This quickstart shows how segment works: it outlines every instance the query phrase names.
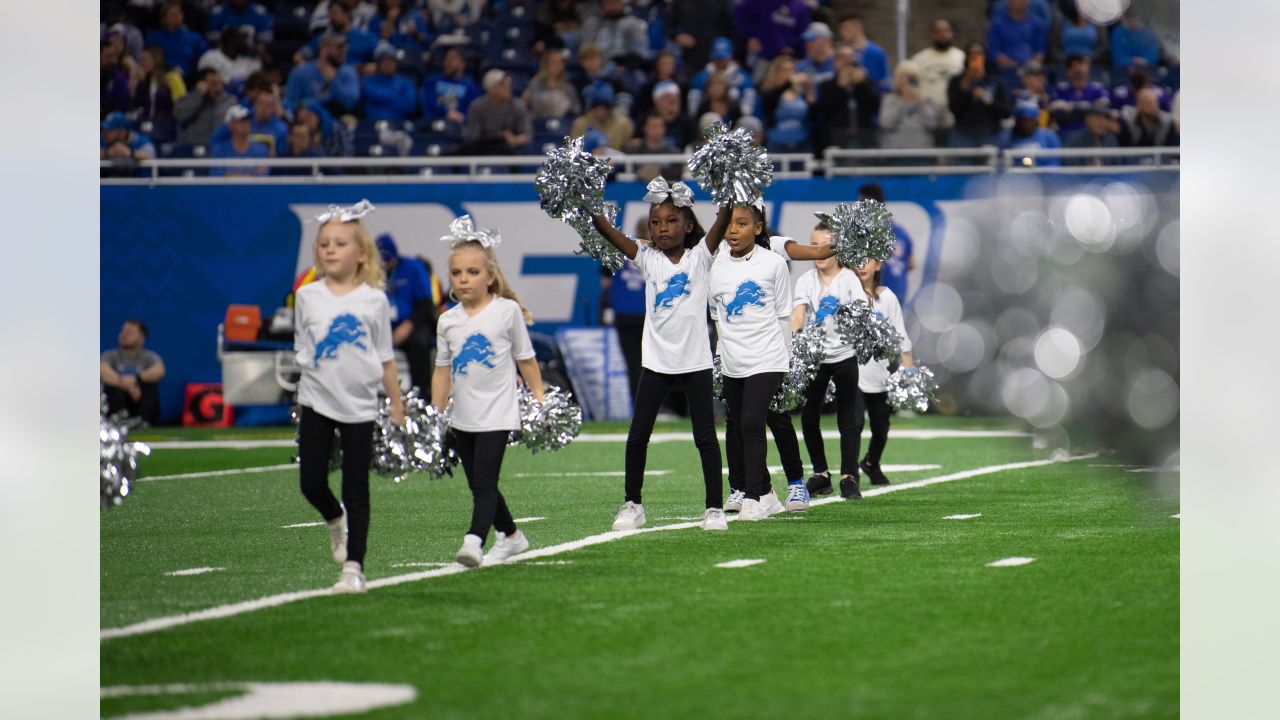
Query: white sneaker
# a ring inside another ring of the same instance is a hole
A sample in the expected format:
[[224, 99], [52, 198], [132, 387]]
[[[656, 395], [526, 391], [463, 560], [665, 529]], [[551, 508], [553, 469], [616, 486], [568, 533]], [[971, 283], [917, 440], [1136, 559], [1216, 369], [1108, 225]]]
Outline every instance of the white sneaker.
[[464, 538], [463, 544], [455, 555], [455, 561], [467, 567], [476, 567], [480, 566], [483, 560], [482, 545], [482, 538], [472, 534], [467, 534]]
[[741, 509], [738, 515], [739, 521], [757, 521], [766, 519], [767, 515], [764, 514], [760, 501], [751, 499], [744, 499], [741, 505]]
[[511, 557], [527, 551], [530, 546], [526, 536], [523, 532], [517, 531], [517, 535], [509, 536], [501, 534], [489, 552], [484, 555], [483, 565], [501, 564]]
[[346, 562], [347, 556], [348, 531], [347, 526], [347, 515], [344, 508], [343, 514], [338, 518], [327, 523], [327, 527], [330, 539], [332, 556], [335, 563], [342, 565]]
[[789, 512], [805, 512], [809, 507], [809, 493], [804, 483], [789, 485], [788, 498], [786, 502], [785, 509]]
[[731, 490], [730, 494], [724, 505], [724, 512], [740, 512], [743, 507], [743, 503], [745, 499], [745, 493], [740, 490]]
[[768, 494], [761, 496], [759, 502], [765, 518], [785, 511], [785, 507], [780, 501], [774, 491], [770, 490]]
[[361, 594], [367, 592], [367, 587], [360, 563], [353, 561], [343, 562], [343, 568], [339, 580], [331, 589], [332, 594]]
[[620, 531], [637, 529], [644, 526], [647, 520], [642, 505], [627, 501], [623, 505], [617, 514], [611, 530]]
[[726, 517], [724, 511], [719, 508], [707, 508], [704, 513], [701, 523], [701, 529], [709, 531], [725, 531], [728, 529]]

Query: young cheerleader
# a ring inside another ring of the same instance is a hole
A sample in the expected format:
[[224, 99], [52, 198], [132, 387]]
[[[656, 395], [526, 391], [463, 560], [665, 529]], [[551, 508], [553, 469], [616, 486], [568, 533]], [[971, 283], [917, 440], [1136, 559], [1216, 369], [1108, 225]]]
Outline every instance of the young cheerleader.
[[[299, 467], [301, 492], [327, 522], [333, 560], [343, 567], [339, 579], [332, 589], [336, 593], [362, 593], [367, 590], [362, 568], [365, 557], [370, 514], [368, 478], [372, 453], [374, 420], [378, 417], [378, 382], [390, 399], [391, 419], [399, 425], [405, 421], [391, 342], [390, 313], [379, 255], [360, 219], [374, 207], [364, 200], [352, 208], [335, 208], [317, 218], [321, 223], [315, 244], [315, 261], [324, 278], [299, 288], [295, 302], [295, 344], [302, 373], [297, 391], [301, 414], [299, 425]], [[340, 437], [342, 452], [342, 506], [328, 486], [329, 463], [335, 429]]]
[[625, 453], [625, 498], [611, 528], [617, 531], [639, 528], [647, 522], [641, 497], [648, 444], [659, 409], [671, 387], [683, 386], [687, 397], [694, 441], [700, 457], [705, 487], [705, 508], [700, 526], [705, 530], [728, 530], [722, 504], [723, 479], [720, 450], [716, 435], [712, 389], [712, 362], [706, 318], [710, 268], [730, 213], [723, 208], [710, 232], [704, 233], [692, 210], [692, 191], [681, 181], [669, 186], [663, 177], [650, 182], [645, 200], [652, 203], [649, 213], [649, 235], [652, 246], [639, 244], [621, 233], [603, 216], [593, 217], [595, 227], [609, 242], [636, 264], [645, 280], [645, 317], [641, 353], [641, 372]]
[[[499, 563], [530, 548], [528, 540], [516, 526], [507, 504], [497, 485], [509, 434], [521, 426], [515, 369], [540, 403], [544, 399], [541, 376], [527, 328], [533, 320], [511, 288], [497, 262], [493, 247], [498, 239], [480, 231], [469, 236], [441, 238], [454, 241], [449, 262], [451, 282], [450, 298], [459, 303], [439, 317], [437, 331], [437, 355], [431, 396], [437, 409], [443, 411], [452, 395], [453, 407], [450, 424], [473, 498], [471, 525], [454, 559], [467, 567]], [[491, 525], [499, 536], [489, 553], [481, 555]]]
[[[858, 388], [854, 409], [855, 437], [860, 440], [865, 415], [870, 418], [871, 436], [867, 453], [858, 467], [869, 476], [871, 485], [888, 485], [889, 481], [880, 469], [880, 460], [886, 444], [890, 425], [891, 410], [887, 398], [887, 383], [890, 373], [888, 361], [875, 360], [858, 367]], [[872, 309], [887, 318], [902, 338], [901, 365], [908, 368], [914, 367], [910, 340], [906, 332], [900, 303], [893, 291], [881, 284], [882, 262], [874, 260], [868, 260], [855, 271]], [[856, 457], [857, 447], [856, 441], [853, 448]], [[844, 481], [840, 487], [844, 495]]]
[[[858, 383], [858, 364], [852, 348], [841, 341], [835, 327], [834, 313], [840, 306], [863, 298], [863, 288], [856, 273], [840, 265], [834, 257], [815, 261], [815, 268], [798, 279], [791, 321], [792, 331], [797, 331], [807, 323], [823, 325], [826, 332], [824, 340], [824, 360], [809, 387], [801, 417], [804, 440], [812, 465], [813, 475], [808, 479], [807, 490], [814, 495], [827, 495], [833, 492], [821, 430], [821, 410], [829, 382], [835, 379], [837, 419], [840, 436], [841, 479], [839, 483], [841, 497], [859, 499], [857, 459], [860, 428], [854, 413]], [[830, 243], [830, 227], [820, 222], [811, 234], [811, 245]]]
[[743, 520], [762, 520], [785, 509], [769, 485], [764, 428], [769, 423], [788, 473], [790, 510], [803, 510], [808, 508], [808, 493], [803, 481], [796, 437], [789, 414], [769, 412], [769, 405], [790, 363], [789, 320], [791, 313], [791, 280], [784, 258], [813, 259], [832, 256], [831, 248], [804, 248], [785, 238], [777, 238], [784, 247], [774, 251], [766, 230], [763, 202], [733, 208], [725, 235], [727, 251], [720, 253], [712, 267], [710, 291], [716, 322], [727, 414], [726, 442], [732, 491], [728, 505], [737, 505]]

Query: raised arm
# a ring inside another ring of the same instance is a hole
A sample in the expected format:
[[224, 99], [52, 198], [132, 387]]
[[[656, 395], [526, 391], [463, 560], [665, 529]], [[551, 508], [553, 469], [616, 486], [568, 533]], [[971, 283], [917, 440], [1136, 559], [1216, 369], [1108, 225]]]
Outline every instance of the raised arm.
[[785, 244], [785, 249], [788, 256], [793, 260], [809, 260], [814, 261], [828, 258], [834, 256], [834, 251], [829, 243], [824, 243], [816, 245], [802, 244], [794, 240], [788, 239]]
[[617, 249], [629, 259], [634, 261], [638, 252], [638, 246], [636, 242], [621, 232], [605, 217], [601, 215], [592, 215], [593, 224], [597, 231]]
[[705, 239], [708, 249], [713, 257], [717, 253], [719, 245], [722, 240], [727, 229], [732, 215], [732, 206], [724, 206], [719, 209], [715, 222], [706, 234]]

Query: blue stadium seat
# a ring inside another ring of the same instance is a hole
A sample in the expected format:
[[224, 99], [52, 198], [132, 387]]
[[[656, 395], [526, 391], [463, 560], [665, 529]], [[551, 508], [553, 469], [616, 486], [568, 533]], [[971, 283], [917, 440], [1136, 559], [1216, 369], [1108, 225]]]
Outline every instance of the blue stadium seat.
[[570, 128], [574, 120], [573, 116], [566, 116], [564, 117], [534, 117], [532, 120], [532, 128], [535, 134], [568, 134]]

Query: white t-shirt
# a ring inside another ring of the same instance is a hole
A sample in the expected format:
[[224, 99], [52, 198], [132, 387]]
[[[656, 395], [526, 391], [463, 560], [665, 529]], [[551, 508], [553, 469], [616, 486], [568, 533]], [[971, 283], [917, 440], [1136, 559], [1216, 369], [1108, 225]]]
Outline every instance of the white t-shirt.
[[722, 244], [711, 271], [710, 299], [717, 324], [718, 340], [717, 351], [725, 377], [742, 378], [766, 372], [788, 372], [790, 356], [790, 344], [782, 324], [791, 314], [791, 281], [785, 258], [784, 237], [771, 240], [772, 251], [757, 246], [743, 258], [733, 258], [727, 244]]
[[520, 420], [517, 389], [517, 369], [514, 361], [531, 359], [536, 356], [519, 305], [511, 300], [496, 296], [474, 316], [469, 316], [461, 303], [441, 315], [438, 321], [436, 366], [451, 367], [453, 408], [451, 426], [462, 431], [477, 432], [520, 429]]
[[823, 323], [825, 331], [824, 346], [824, 364], [830, 364], [846, 360], [854, 355], [853, 348], [842, 341], [836, 329], [835, 311], [842, 305], [858, 299], [866, 300], [859, 278], [851, 269], [841, 268], [829, 285], [824, 286], [819, 271], [815, 268], [802, 275], [796, 284], [794, 306], [807, 306], [806, 322], [811, 324], [819, 322]]
[[295, 303], [295, 343], [296, 357], [302, 372], [298, 388], [298, 403], [336, 421], [346, 423], [369, 422], [378, 417], [378, 395], [385, 363], [393, 360], [389, 305], [385, 293], [364, 284], [341, 296], [335, 295], [323, 279], [303, 286], [297, 291]]
[[642, 366], [652, 371], [667, 374], [679, 374], [710, 369], [712, 364], [706, 317], [710, 271], [713, 259], [705, 243], [700, 241], [694, 248], [686, 249], [679, 263], [672, 263], [662, 251], [640, 244], [634, 263], [644, 277], [646, 310], [642, 347]]
[[[878, 296], [872, 304], [873, 310], [882, 314], [897, 331], [902, 338], [901, 352], [909, 352], [912, 346], [905, 328], [901, 306], [896, 296], [889, 288], [881, 286], [878, 290]], [[887, 391], [887, 382], [890, 374], [888, 361], [876, 360], [859, 366], [859, 389], [865, 393], [882, 393]]]

